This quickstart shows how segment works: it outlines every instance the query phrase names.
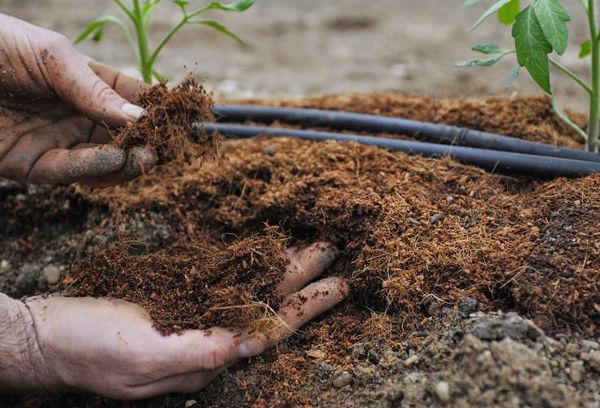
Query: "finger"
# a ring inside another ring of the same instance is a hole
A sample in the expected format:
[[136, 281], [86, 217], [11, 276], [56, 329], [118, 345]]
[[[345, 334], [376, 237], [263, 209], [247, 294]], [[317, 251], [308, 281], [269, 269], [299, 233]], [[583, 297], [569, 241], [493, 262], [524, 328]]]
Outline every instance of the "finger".
[[126, 158], [125, 154], [122, 150], [115, 147], [106, 145], [89, 148], [71, 150], [58, 148], [50, 150], [43, 154], [34, 164], [27, 178], [26, 182], [41, 184], [68, 184], [77, 182], [83, 179], [89, 179], [99, 177], [117, 172], [125, 166], [126, 162]]
[[132, 104], [120, 95], [96, 74], [87, 63], [87, 59], [80, 54], [68, 43], [69, 45], [55, 47], [52, 51], [41, 57], [44, 67], [54, 91], [64, 100], [72, 104], [82, 113], [97, 122], [104, 122], [110, 125], [120, 126], [128, 122], [136, 121], [144, 113], [142, 108]]
[[147, 148], [139, 147], [133, 147], [127, 154], [127, 160], [125, 165], [120, 169], [113, 173], [82, 179], [79, 182], [83, 185], [99, 188], [116, 185], [132, 180], [150, 171], [156, 164], [158, 159], [155, 151]]
[[237, 358], [249, 358], [260, 354], [290, 336], [306, 323], [332, 308], [348, 296], [349, 290], [348, 283], [343, 279], [335, 277], [330, 277], [311, 284], [300, 291], [288, 296], [278, 314], [281, 322], [266, 333], [254, 334], [241, 341], [237, 348]]
[[292, 248], [287, 251], [290, 259], [290, 263], [284, 274], [282, 282], [278, 286], [277, 290], [281, 295], [286, 296], [302, 288], [307, 284], [322, 274], [322, 272], [328, 268], [334, 260], [338, 251], [332, 244], [323, 242], [318, 242], [303, 248]]
[[150, 85], [144, 83], [117, 70], [116, 70], [109, 66], [93, 60], [89, 60], [89, 65], [93, 72], [105, 82], [122, 97], [127, 100], [133, 102], [138, 102], [142, 92], [150, 88]]

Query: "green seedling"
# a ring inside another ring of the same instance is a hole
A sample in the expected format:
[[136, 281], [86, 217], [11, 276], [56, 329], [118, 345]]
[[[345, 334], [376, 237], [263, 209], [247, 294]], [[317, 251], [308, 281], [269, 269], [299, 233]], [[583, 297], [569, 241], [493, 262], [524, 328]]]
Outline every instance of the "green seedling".
[[[547, 93], [552, 95], [550, 65], [577, 83], [589, 97], [589, 112], [587, 132], [576, 125], [560, 106], [557, 100], [553, 97], [553, 108], [558, 116], [587, 142], [588, 151], [599, 152], [600, 108], [600, 32], [597, 15], [598, 9], [597, 0], [578, 0], [579, 5], [586, 14], [589, 31], [589, 38], [581, 44], [579, 54], [581, 58], [591, 57], [590, 67], [591, 75], [591, 82], [586, 81], [560, 62], [556, 57], [564, 54], [568, 47], [569, 31], [567, 23], [572, 20], [568, 11], [559, 0], [532, 0], [528, 2], [517, 0], [496, 0], [476, 22], [470, 30], [474, 30], [491, 16], [496, 15], [502, 23], [512, 27], [512, 36], [514, 40], [514, 48], [507, 49], [494, 44], [479, 44], [473, 47], [474, 51], [487, 55], [487, 58], [469, 60], [458, 63], [458, 67], [491, 66], [508, 56], [516, 55], [516, 65], [507, 78], [507, 85], [511, 86], [523, 67], [538, 85]], [[471, 6], [483, 0], [467, 0], [463, 6]]]
[[136, 58], [137, 64], [144, 81], [150, 83], [161, 78], [155, 67], [160, 53], [173, 37], [177, 33], [187, 25], [199, 25], [207, 27], [226, 35], [243, 44], [242, 39], [217, 21], [203, 19], [199, 17], [209, 11], [243, 12], [252, 6], [256, 0], [236, 0], [228, 4], [224, 4], [214, 1], [202, 7], [190, 10], [190, 2], [182, 0], [172, 0], [173, 5], [181, 11], [181, 19], [164, 36], [155, 47], [151, 49], [150, 40], [151, 29], [150, 22], [150, 15], [161, 0], [131, 0], [130, 4], [126, 4], [124, 0], [113, 0], [131, 23], [133, 32], [125, 20], [113, 15], [104, 15], [90, 22], [76, 39], [75, 44], [90, 38], [95, 42], [101, 41], [104, 35], [105, 26], [112, 23], [122, 29]]

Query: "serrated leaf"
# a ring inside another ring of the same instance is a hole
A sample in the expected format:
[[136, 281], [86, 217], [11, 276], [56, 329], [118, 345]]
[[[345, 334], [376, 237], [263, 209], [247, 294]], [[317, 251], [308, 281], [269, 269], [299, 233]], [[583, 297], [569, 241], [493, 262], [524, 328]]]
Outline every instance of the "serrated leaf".
[[500, 22], [508, 26], [514, 22], [516, 17], [520, 11], [521, 3], [520, 5], [520, 0], [511, 0], [510, 2], [501, 7], [498, 11], [498, 18]]
[[215, 21], [209, 20], [194, 20], [189, 22], [192, 24], [198, 24], [207, 26], [211, 28], [216, 31], [226, 35], [232, 38], [244, 46], [245, 42], [241, 38], [221, 24]]
[[126, 24], [122, 20], [115, 16], [111, 15], [104, 15], [90, 22], [73, 42], [77, 45], [91, 36], [93, 40], [97, 42], [101, 40], [103, 36], [103, 32], [104, 28], [107, 23], [113, 23], [119, 26], [123, 29], [127, 31], [128, 30]]
[[491, 6], [476, 22], [471, 28], [471, 31], [475, 30], [478, 27], [489, 17], [497, 12], [505, 5], [514, 0], [499, 0]]
[[537, 84], [546, 92], [552, 94], [551, 88], [549, 70], [549, 59], [548, 54], [552, 52], [553, 48], [546, 38], [531, 6], [527, 6], [517, 17], [512, 32], [515, 42], [518, 62], [520, 66], [525, 67]]
[[483, 44], [478, 44], [472, 47], [472, 50], [478, 52], [485, 54], [498, 54], [506, 52], [507, 50], [495, 44], [487, 43], [481, 43]]
[[533, 8], [537, 19], [542, 30], [546, 38], [559, 55], [563, 55], [567, 48], [569, 35], [566, 23], [571, 21], [571, 17], [566, 9], [556, 0], [536, 0], [533, 4]]
[[578, 126], [569, 116], [554, 97], [552, 100], [552, 106], [554, 111], [559, 118], [572, 129], [580, 135], [584, 141], [588, 141], [588, 136], [585, 131]]
[[581, 43], [580, 47], [579, 58], [583, 59], [591, 54], [591, 40], [588, 39], [582, 43]]
[[521, 68], [518, 64], [516, 65], [515, 65], [506, 79], [506, 84], [507, 88], [510, 88], [518, 77], [520, 73]]

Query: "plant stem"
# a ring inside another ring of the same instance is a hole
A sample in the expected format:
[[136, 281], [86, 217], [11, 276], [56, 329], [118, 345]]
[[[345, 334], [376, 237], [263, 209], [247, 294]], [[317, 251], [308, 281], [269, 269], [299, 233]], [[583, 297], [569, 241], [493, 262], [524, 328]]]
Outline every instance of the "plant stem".
[[133, 19], [132, 19], [135, 29], [138, 42], [139, 56], [139, 68], [145, 83], [152, 84], [152, 65], [149, 60], [148, 51], [148, 41], [147, 28], [145, 25], [142, 9], [139, 0], [133, 0], [134, 7], [133, 12]]
[[590, 86], [581, 78], [569, 69], [556, 60], [550, 57], [550, 63], [553, 65], [576, 82], [586, 91], [591, 95], [594, 92]]
[[590, 108], [588, 130], [588, 150], [591, 152], [598, 152], [598, 136], [600, 125], [600, 43], [598, 40], [598, 30], [596, 14], [596, 0], [588, 0], [588, 14], [591, 39], [592, 76], [592, 92], [590, 95]]
[[181, 28], [187, 24], [189, 20], [189, 16], [185, 15], [187, 16], [182, 17], [181, 21], [170, 30], [160, 42], [156, 48], [152, 53], [149, 58], [148, 62], [151, 68], [153, 66], [158, 56], [164, 47], [170, 40]]

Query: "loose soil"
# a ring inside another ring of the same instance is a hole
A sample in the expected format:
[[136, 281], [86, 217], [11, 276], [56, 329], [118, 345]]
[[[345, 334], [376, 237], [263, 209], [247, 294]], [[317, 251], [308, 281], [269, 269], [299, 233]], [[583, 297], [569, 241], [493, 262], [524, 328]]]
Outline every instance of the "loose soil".
[[[4, 183], [0, 188], [0, 257], [4, 271], [0, 277], [0, 290], [15, 296], [65, 289], [47, 284], [44, 271], [51, 266], [62, 271], [71, 294], [111, 295], [137, 302], [149, 310], [158, 328], [167, 332], [238, 319], [240, 314], [215, 314], [210, 305], [249, 303], [261, 296], [269, 304], [273, 286], [260, 286], [283, 271], [282, 247], [322, 240], [333, 242], [342, 253], [326, 274], [347, 277], [353, 288], [349, 299], [271, 352], [234, 367], [201, 392], [190, 396], [166, 396], [124, 406], [182, 406], [193, 399], [200, 406], [396, 406], [403, 402], [408, 405], [597, 406], [600, 364], [597, 339], [600, 334], [600, 228], [596, 219], [600, 206], [600, 176], [544, 182], [496, 175], [446, 159], [428, 159], [359, 145], [288, 140], [253, 139], [225, 142], [223, 160], [212, 162], [170, 163], [124, 186], [103, 190], [27, 187]], [[567, 146], [578, 146], [577, 137], [554, 118], [547, 98], [495, 99], [481, 102], [446, 100], [384, 94], [310, 98], [300, 101], [250, 101], [255, 103], [337, 109], [398, 116], [463, 126]], [[6, 402], [19, 406], [123, 406], [116, 402], [89, 396], [41, 398], [24, 397]], [[248, 276], [265, 278], [250, 298], [225, 289], [249, 284]], [[225, 292], [222, 298], [208, 296], [199, 288], [216, 283]]]

